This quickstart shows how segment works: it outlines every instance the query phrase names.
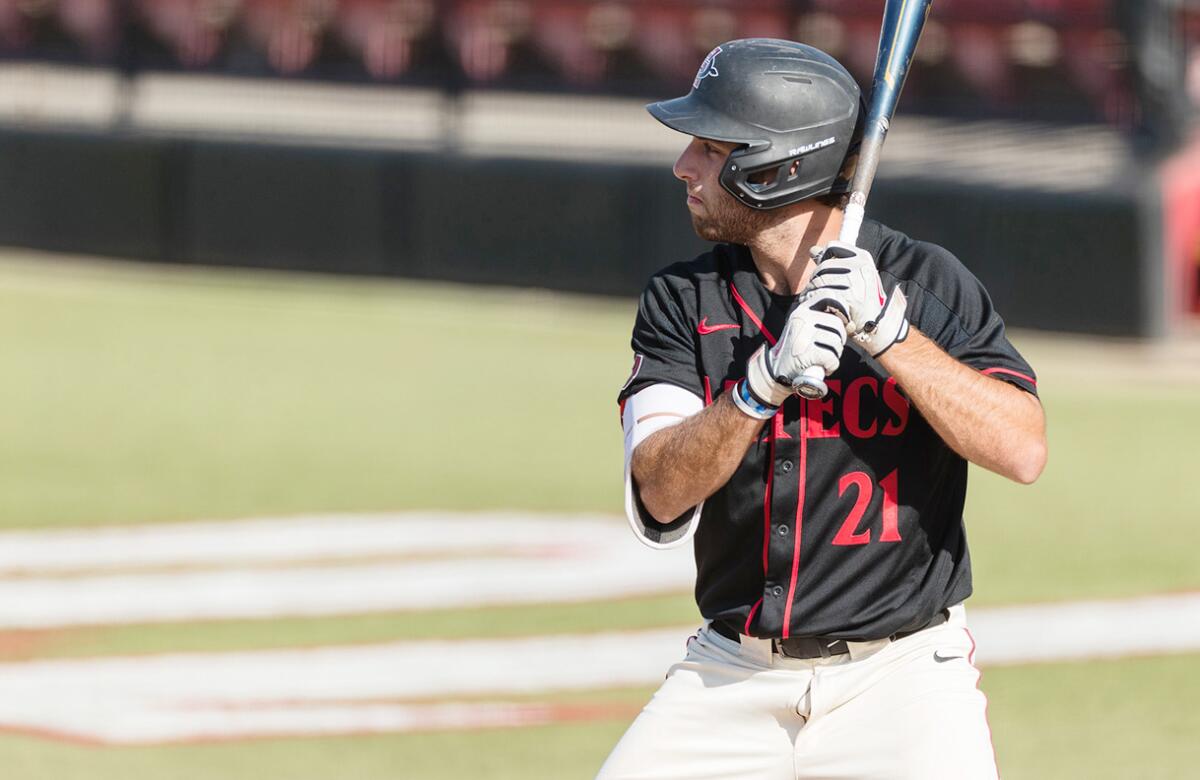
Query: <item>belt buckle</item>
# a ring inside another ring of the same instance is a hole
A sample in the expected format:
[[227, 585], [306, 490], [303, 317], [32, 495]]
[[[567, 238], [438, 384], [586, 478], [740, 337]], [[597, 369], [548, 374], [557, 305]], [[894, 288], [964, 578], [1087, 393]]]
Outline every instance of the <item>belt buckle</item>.
[[[804, 637], [793, 640], [773, 640], [773, 648], [775, 652], [784, 657], [800, 660], [810, 660], [817, 657], [826, 659], [848, 653], [849, 649], [844, 639], [830, 640], [826, 638]], [[788, 652], [789, 644], [800, 647], [800, 651], [795, 654]]]
[[773, 652], [784, 658], [798, 658], [790, 654], [787, 650], [787, 646], [784, 639], [772, 639], [772, 648]]
[[[843, 655], [849, 653], [849, 648], [845, 640], [838, 639], [832, 641], [818, 640], [817, 645], [822, 658], [829, 658], [835, 655]], [[834, 653], [834, 648], [838, 649]]]

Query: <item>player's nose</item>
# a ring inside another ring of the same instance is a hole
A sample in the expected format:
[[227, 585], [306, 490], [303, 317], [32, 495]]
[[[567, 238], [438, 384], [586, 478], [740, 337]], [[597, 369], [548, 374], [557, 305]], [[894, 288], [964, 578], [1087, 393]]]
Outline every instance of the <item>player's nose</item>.
[[685, 182], [692, 182], [698, 179], [697, 162], [697, 154], [700, 149], [700, 143], [694, 137], [676, 161], [672, 170], [675, 177]]

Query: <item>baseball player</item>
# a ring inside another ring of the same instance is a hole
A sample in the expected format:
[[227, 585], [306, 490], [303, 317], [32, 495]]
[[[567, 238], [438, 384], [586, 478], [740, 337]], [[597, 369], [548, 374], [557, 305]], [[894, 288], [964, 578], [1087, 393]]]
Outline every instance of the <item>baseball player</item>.
[[[949, 251], [867, 220], [856, 248], [836, 242], [860, 101], [859, 87], [836, 59], [801, 43], [757, 39], [724, 43], [706, 58], [688, 96], [648, 106], [654, 118], [692, 138], [675, 165], [697, 234], [716, 243], [712, 251], [654, 274], [642, 296], [632, 338], [635, 366], [619, 394], [625, 438], [626, 512], [637, 535], [652, 548], [693, 542], [698, 571], [695, 593], [705, 624], [600, 770], [601, 778], [955, 778], [993, 778], [997, 773], [963, 602], [973, 591], [963, 520], [968, 460], [1024, 484], [1037, 479], [1046, 459], [1044, 419], [1033, 370], [1011, 344], [984, 288]], [[792, 382], [811, 365], [828, 374], [828, 396], [809, 401], [793, 393]]]

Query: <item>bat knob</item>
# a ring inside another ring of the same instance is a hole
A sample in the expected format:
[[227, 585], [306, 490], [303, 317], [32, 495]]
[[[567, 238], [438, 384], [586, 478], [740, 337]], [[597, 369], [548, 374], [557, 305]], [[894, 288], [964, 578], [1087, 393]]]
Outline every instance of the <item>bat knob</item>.
[[811, 366], [793, 381], [793, 391], [808, 400], [820, 400], [827, 395], [828, 390], [825, 380], [824, 370], [819, 366]]

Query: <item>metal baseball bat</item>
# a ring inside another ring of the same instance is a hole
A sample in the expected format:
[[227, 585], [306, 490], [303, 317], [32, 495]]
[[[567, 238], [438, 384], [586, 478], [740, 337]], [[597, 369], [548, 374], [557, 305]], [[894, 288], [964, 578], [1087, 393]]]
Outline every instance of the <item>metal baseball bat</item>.
[[[856, 244], [865, 212], [866, 201], [876, 173], [882, 148], [931, 5], [933, 0], [886, 0], [874, 72], [871, 96], [864, 124], [857, 165], [852, 179], [850, 199], [844, 213], [839, 240], [852, 245]], [[795, 391], [806, 399], [821, 399], [827, 394], [824, 370], [819, 366], [811, 366], [794, 383]]]

